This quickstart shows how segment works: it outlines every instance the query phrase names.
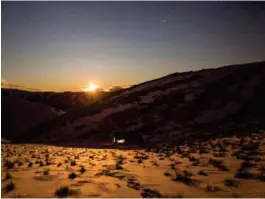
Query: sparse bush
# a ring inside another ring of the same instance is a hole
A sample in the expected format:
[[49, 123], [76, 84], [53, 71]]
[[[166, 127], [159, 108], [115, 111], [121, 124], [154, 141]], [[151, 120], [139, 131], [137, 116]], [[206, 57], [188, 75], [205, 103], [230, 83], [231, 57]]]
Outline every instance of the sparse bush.
[[239, 183], [240, 182], [234, 179], [225, 179], [224, 182], [225, 185], [231, 187], [238, 187]]
[[197, 180], [195, 180], [186, 175], [178, 174], [177, 174], [176, 178], [172, 180], [176, 181], [181, 182], [187, 185], [195, 185], [199, 184], [199, 181]]
[[66, 186], [62, 186], [64, 187], [60, 187], [60, 188], [56, 190], [55, 195], [55, 196], [60, 198], [69, 196], [70, 194], [71, 196], [71, 190]]
[[145, 189], [143, 189], [141, 193], [141, 196], [144, 198], [159, 198], [163, 197], [157, 190]]
[[214, 165], [212, 166], [217, 166], [221, 165], [223, 161], [222, 160], [218, 160], [210, 158], [209, 160], [209, 164]]
[[42, 167], [43, 166], [43, 162], [41, 160], [39, 163], [39, 167]]
[[59, 167], [63, 164], [61, 163], [59, 163], [58, 162], [57, 167]]
[[71, 161], [70, 166], [76, 166], [76, 162], [75, 161]]
[[8, 168], [6, 169], [10, 169], [14, 168], [15, 164], [15, 163], [8, 160], [4, 163], [4, 167]]
[[69, 179], [73, 179], [77, 177], [77, 175], [73, 172], [69, 174], [68, 177]]
[[190, 165], [193, 166], [198, 166], [199, 164], [199, 162], [194, 162]]
[[84, 166], [81, 166], [81, 167], [80, 171], [79, 169], [80, 173], [85, 173], [86, 172], [86, 168], [85, 170]]
[[218, 168], [222, 171], [229, 171], [230, 169], [226, 166], [222, 164], [217, 167]]
[[6, 172], [6, 175], [5, 180], [11, 179], [12, 177], [10, 173], [8, 172]]
[[176, 164], [172, 163], [171, 162], [170, 167], [172, 170], [176, 170], [175, 165]]
[[190, 177], [194, 175], [190, 172], [186, 170], [183, 171], [183, 172], [185, 176], [189, 176]]
[[33, 164], [34, 163], [30, 162], [29, 161], [28, 168], [31, 168]]
[[43, 175], [49, 175], [49, 169], [45, 169], [43, 173]]
[[241, 169], [247, 168], [251, 168], [257, 165], [249, 161], [245, 161], [241, 163]]
[[17, 159], [16, 163], [19, 167], [20, 166], [24, 164], [20, 161], [18, 160]]
[[6, 193], [11, 191], [15, 189], [15, 186], [13, 182], [11, 181], [5, 185], [2, 190], [3, 192], [7, 192]]
[[139, 164], [143, 163], [142, 159], [138, 159], [138, 164]]
[[248, 179], [254, 179], [255, 178], [255, 174], [251, 173], [246, 169], [241, 169], [237, 170], [237, 171], [235, 175], [235, 178]]
[[194, 162], [198, 160], [194, 157], [189, 156], [188, 159], [192, 162]]
[[123, 170], [124, 169], [121, 165], [117, 164], [115, 166], [116, 171], [117, 170]]
[[108, 176], [112, 176], [112, 174], [110, 170], [104, 169], [106, 170], [103, 170], [100, 172], [95, 175], [97, 176], [103, 175]]
[[218, 160], [210, 158], [209, 160], [209, 164], [213, 165], [214, 167], [218, 168], [223, 171], [229, 171], [229, 168], [227, 166], [223, 165], [223, 161], [222, 160]]
[[170, 177], [172, 175], [168, 172], [164, 172], [164, 175], [168, 177]]
[[205, 171], [201, 170], [197, 173], [200, 175], [204, 176], [208, 176], [208, 175]]
[[136, 179], [132, 178], [129, 178], [127, 184], [128, 182], [127, 186], [131, 188], [136, 190], [140, 190], [141, 188], [141, 187], [140, 183], [136, 182]]

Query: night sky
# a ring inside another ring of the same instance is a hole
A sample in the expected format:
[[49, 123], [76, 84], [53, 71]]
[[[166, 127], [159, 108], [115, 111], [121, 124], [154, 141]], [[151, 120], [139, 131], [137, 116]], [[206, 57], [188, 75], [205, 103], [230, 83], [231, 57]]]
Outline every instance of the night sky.
[[176, 72], [213, 68], [225, 65], [265, 60], [265, 2], [259, 2], [255, 3], [251, 2], [2, 2], [2, 79], [6, 82], [29, 88], [58, 91], [73, 90], [79, 90], [92, 81], [107, 89], [113, 86], [134, 84]]

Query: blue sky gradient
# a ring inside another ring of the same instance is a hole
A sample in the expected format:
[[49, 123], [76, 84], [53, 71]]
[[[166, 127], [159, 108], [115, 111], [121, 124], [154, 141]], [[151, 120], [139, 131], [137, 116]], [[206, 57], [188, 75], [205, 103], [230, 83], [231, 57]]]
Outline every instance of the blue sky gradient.
[[211, 68], [225, 65], [265, 60], [265, 2], [129, 2], [2, 2], [2, 78], [7, 81], [28, 87], [44, 90], [62, 91], [67, 90], [79, 90], [92, 81], [106, 88], [118, 85], [128, 85], [138, 83], [172, 73], [207, 68]]

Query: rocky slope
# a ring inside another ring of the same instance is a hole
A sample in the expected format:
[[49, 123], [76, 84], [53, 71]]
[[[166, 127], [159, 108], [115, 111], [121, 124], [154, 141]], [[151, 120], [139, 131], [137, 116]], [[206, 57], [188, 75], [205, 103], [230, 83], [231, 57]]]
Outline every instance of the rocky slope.
[[118, 131], [122, 131], [129, 134], [133, 133], [137, 133], [142, 136], [146, 143], [167, 142], [176, 142], [187, 141], [197, 139], [206, 139], [210, 137], [224, 136], [251, 131], [258, 131], [265, 127], [265, 110], [264, 106], [265, 96], [265, 62], [259, 62], [246, 64], [227, 66], [215, 69], [206, 69], [194, 72], [176, 73], [151, 81], [139, 84], [107, 98], [94, 103], [84, 108], [73, 111], [35, 128], [18, 140], [23, 141], [65, 143], [82, 143], [93, 144], [111, 143], [113, 132]]

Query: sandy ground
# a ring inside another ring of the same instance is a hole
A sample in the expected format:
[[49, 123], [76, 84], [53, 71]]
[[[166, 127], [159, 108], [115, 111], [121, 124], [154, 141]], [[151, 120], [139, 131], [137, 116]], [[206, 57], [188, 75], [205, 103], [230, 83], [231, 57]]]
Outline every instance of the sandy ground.
[[[212, 140], [202, 143], [197, 143], [180, 146], [172, 146], [162, 145], [153, 149], [141, 150], [97, 149], [79, 148], [59, 147], [43, 145], [24, 145], [2, 144], [2, 163], [1, 167], [2, 185], [2, 198], [13, 197], [125, 197], [135, 198], [142, 197], [265, 197], [265, 133], [261, 133], [242, 138], [235, 137]], [[68, 191], [55, 193], [59, 188], [65, 186]], [[75, 178], [68, 175], [72, 173], [76, 174]]]

